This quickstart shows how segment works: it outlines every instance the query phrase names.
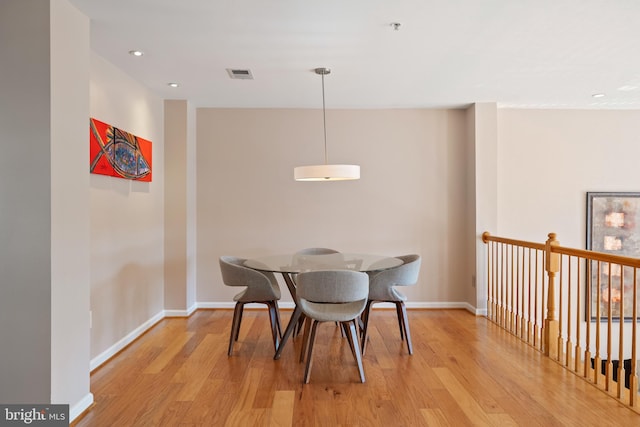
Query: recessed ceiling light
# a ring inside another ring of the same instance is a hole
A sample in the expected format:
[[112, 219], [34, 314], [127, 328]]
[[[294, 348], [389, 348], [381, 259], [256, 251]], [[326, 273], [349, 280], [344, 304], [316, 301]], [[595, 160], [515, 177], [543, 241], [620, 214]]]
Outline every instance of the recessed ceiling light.
[[597, 94], [593, 94], [592, 97], [595, 98], [600, 98], [605, 96], [605, 94], [603, 93], [595, 93]]
[[638, 89], [638, 86], [632, 85], [625, 85], [618, 88], [619, 91], [633, 91]]
[[143, 56], [145, 54], [141, 51], [137, 50], [132, 50], [128, 52], [130, 54], [137, 57]]
[[169, 82], [171, 83], [167, 83], [167, 85], [173, 88], [178, 88], [179, 86], [179, 84], [174, 82]]

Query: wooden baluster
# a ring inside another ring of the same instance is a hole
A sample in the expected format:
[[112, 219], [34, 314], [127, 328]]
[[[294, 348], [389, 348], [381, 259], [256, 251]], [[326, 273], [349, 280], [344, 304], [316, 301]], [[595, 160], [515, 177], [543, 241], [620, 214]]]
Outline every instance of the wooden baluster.
[[519, 261], [519, 265], [521, 265], [521, 287], [522, 285], [520, 301], [519, 322], [519, 335], [522, 340], [526, 341], [524, 316], [525, 286], [524, 271], [525, 273], [525, 260], [524, 256], [525, 252], [525, 248], [523, 246], [522, 250], [522, 254]]
[[531, 344], [533, 340], [532, 335], [533, 328], [532, 319], [533, 318], [532, 313], [532, 288], [533, 290], [532, 281], [532, 271], [531, 252], [531, 248], [528, 248], [528, 304], [527, 315], [528, 319], [527, 326], [527, 342]]
[[513, 333], [515, 332], [515, 309], [516, 307], [514, 297], [517, 291], [517, 287], [514, 278], [514, 245], [509, 245], [511, 246], [510, 259], [510, 286], [508, 286], [510, 291], [509, 300], [510, 300], [509, 305], [509, 331]]
[[565, 366], [569, 367], [571, 365], [572, 353], [572, 349], [571, 345], [572, 341], [571, 332], [571, 319], [572, 315], [571, 304], [571, 291], [572, 287], [571, 280], [572, 276], [571, 261], [573, 257], [569, 256], [567, 262], [567, 291], [567, 313], [566, 317], [567, 321], [566, 334], [566, 346], [564, 350], [565, 352]]
[[600, 294], [601, 288], [601, 261], [597, 261], [596, 291], [595, 297], [596, 309], [596, 320], [595, 325], [596, 327], [595, 340], [594, 371], [594, 384], [600, 384], [601, 370], [600, 344], [601, 314]]
[[501, 312], [500, 301], [501, 277], [500, 268], [500, 253], [501, 243], [495, 242], [494, 272], [495, 292], [494, 301], [495, 309], [494, 322], [500, 324], [500, 316]]
[[500, 294], [501, 314], [500, 325], [505, 329], [507, 329], [507, 320], [508, 316], [507, 303], [507, 274], [506, 267], [507, 263], [506, 258], [506, 244], [502, 243], [501, 246], [501, 254], [500, 265], [501, 279]]
[[558, 322], [555, 316], [556, 305], [555, 304], [555, 278], [556, 274], [559, 270], [559, 254], [552, 252], [552, 247], [559, 245], [555, 233], [549, 233], [545, 246], [546, 264], [545, 262], [548, 279], [547, 308], [547, 315], [544, 324], [544, 352], [549, 358], [557, 359], [558, 355], [558, 347], [556, 339], [558, 335]]
[[[581, 268], [580, 263], [581, 258], [577, 257], [576, 263], [577, 271], [576, 302], [577, 304], [575, 312], [576, 312], [576, 341], [574, 355], [575, 353], [575, 359], [574, 368], [575, 372], [579, 372], [580, 364], [580, 356], [582, 352], [580, 344], [581, 333], [580, 322], [580, 316], [581, 286], [582, 288], [580, 272]], [[589, 320], [586, 321], [589, 323]]]
[[538, 324], [538, 302], [540, 299], [538, 296], [538, 257], [539, 259], [538, 252], [537, 248], [534, 253], [535, 257], [534, 276], [533, 303], [533, 346], [538, 348], [539, 327]]
[[612, 371], [613, 367], [612, 360], [612, 310], [613, 306], [612, 301], [612, 271], [611, 262], [607, 262], [608, 274], [607, 286], [608, 296], [607, 331], [607, 360], [605, 372], [605, 390], [611, 391], [613, 378]]
[[621, 265], [619, 265], [620, 269], [620, 299], [619, 303], [620, 305], [619, 338], [618, 361], [619, 359], [617, 375], [617, 397], [622, 399], [625, 389], [624, 349], [624, 327], [625, 323], [624, 302], [624, 278], [625, 268]]
[[587, 284], [585, 297], [586, 303], [586, 320], [585, 343], [584, 369], [583, 376], [588, 379], [591, 375], [591, 367], [590, 363], [591, 357], [590, 346], [591, 346], [592, 302], [591, 303], [592, 295], [592, 261], [585, 258], [585, 260], [587, 267], [587, 275], [585, 279]]
[[559, 294], [558, 303], [559, 301], [558, 310], [558, 328], [557, 345], [558, 351], [556, 360], [562, 363], [562, 359], [564, 354], [564, 341], [562, 333], [563, 329], [564, 300], [563, 295], [564, 283], [563, 260], [563, 256], [559, 255], [559, 273], [558, 296]]

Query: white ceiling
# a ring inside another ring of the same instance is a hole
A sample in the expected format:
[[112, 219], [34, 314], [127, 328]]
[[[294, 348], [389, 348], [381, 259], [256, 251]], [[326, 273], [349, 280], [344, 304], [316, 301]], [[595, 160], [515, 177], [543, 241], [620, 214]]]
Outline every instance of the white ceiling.
[[[327, 108], [461, 107], [476, 102], [497, 102], [499, 106], [541, 108], [640, 108], [640, 0], [174, 0], [69, 0], [91, 19], [91, 49], [161, 96], [170, 99], [188, 99], [198, 107], [321, 108], [321, 78], [312, 71], [316, 67], [331, 67], [332, 73], [325, 78]], [[226, 68], [251, 69], [254, 80], [231, 80]], [[127, 53], [134, 48], [145, 52], [139, 59]], [[168, 87], [167, 82], [179, 82], [179, 89]], [[392, 22], [402, 23], [398, 31], [393, 31]], [[605, 93], [605, 97], [593, 98], [595, 93]]]

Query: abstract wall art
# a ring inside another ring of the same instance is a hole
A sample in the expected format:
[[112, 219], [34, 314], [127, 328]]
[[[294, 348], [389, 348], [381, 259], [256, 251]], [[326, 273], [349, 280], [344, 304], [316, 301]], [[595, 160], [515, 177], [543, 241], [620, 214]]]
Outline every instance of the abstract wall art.
[[[587, 192], [587, 234], [586, 238], [588, 250], [635, 258], [640, 257], [640, 192]], [[606, 321], [610, 313], [614, 320], [630, 320], [633, 313], [633, 301], [634, 277], [638, 280], [637, 274], [632, 267], [624, 267], [619, 264], [593, 261], [588, 268], [590, 279], [590, 296], [591, 306], [589, 310], [592, 320], [597, 320], [596, 313], [600, 313], [600, 320]], [[637, 300], [640, 304], [640, 294]]]
[[152, 178], [152, 142], [144, 139], [93, 118], [90, 118], [90, 173], [99, 174], [138, 181], [151, 182]]

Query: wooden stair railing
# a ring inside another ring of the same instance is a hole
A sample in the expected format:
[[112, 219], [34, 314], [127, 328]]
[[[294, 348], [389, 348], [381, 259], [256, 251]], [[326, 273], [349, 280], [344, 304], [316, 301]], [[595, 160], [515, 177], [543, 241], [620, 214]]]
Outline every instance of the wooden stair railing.
[[638, 333], [638, 312], [640, 259], [561, 246], [554, 233], [549, 233], [545, 244], [494, 236], [485, 231], [481, 238], [487, 246], [486, 256], [487, 268], [487, 318], [581, 377], [590, 382], [635, 411], [640, 413], [638, 371], [638, 348], [640, 344]]

